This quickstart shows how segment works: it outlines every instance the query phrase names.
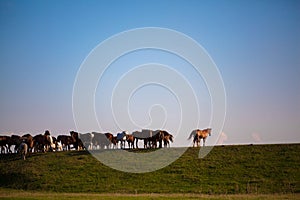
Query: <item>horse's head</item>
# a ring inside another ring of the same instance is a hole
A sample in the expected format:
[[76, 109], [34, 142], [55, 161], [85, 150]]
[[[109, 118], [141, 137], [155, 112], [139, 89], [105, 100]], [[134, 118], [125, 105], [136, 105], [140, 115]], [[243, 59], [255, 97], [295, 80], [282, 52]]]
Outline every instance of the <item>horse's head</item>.
[[172, 143], [173, 141], [173, 135], [170, 134], [169, 137], [169, 139]]
[[122, 134], [127, 135], [129, 135], [129, 132], [127, 131], [122, 131]]
[[71, 137], [77, 141], [79, 137], [78, 134], [79, 136], [78, 132], [72, 131], [70, 131], [70, 133]]
[[45, 135], [50, 135], [50, 131], [48, 130], [46, 130], [44, 134]]

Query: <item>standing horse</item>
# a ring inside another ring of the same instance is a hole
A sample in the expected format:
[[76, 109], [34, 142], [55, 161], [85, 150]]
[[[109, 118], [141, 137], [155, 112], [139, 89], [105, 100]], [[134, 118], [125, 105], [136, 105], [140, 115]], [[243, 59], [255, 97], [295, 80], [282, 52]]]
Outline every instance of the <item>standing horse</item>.
[[28, 154], [30, 151], [31, 153], [34, 146], [34, 143], [32, 135], [28, 134], [24, 134], [21, 138], [26, 141], [24, 142], [27, 144], [28, 148]]
[[162, 142], [164, 137], [164, 133], [167, 131], [157, 130], [156, 131], [152, 131], [152, 135], [149, 139], [151, 142], [152, 143], [150, 147], [153, 148], [157, 148], [157, 141], [159, 144], [159, 148], [162, 148]]
[[205, 146], [205, 142], [207, 137], [210, 136], [211, 136], [211, 131], [212, 129], [210, 128], [208, 128], [203, 130], [197, 129], [192, 131], [188, 139], [191, 139], [193, 136], [193, 147], [194, 147], [196, 142], [197, 146], [198, 148], [200, 145], [200, 140], [203, 139], [203, 146]]
[[117, 134], [117, 144], [120, 140], [120, 147], [121, 149], [125, 148], [125, 144], [126, 140], [127, 131], [122, 131], [122, 132]]
[[133, 135], [126, 135], [126, 140], [128, 144], [129, 149], [132, 148], [134, 149], [134, 141], [135, 139]]
[[115, 146], [116, 144], [116, 140], [114, 140], [114, 138], [113, 134], [109, 133], [105, 133], [105, 135], [107, 139], [107, 146], [106, 144], [107, 148], [107, 149], [111, 148], [111, 145]]
[[144, 148], [148, 148], [149, 147], [150, 149], [151, 145], [150, 142], [151, 142], [150, 138], [152, 137], [152, 130], [144, 129], [140, 132], [141, 131], [135, 131], [131, 134], [134, 136], [136, 143], [136, 147], [138, 150], [138, 140], [143, 140], [144, 142]]
[[0, 140], [1, 154], [6, 152], [5, 151], [5, 149], [8, 154], [9, 151], [7, 145], [8, 145], [10, 138], [9, 136], [0, 136]]

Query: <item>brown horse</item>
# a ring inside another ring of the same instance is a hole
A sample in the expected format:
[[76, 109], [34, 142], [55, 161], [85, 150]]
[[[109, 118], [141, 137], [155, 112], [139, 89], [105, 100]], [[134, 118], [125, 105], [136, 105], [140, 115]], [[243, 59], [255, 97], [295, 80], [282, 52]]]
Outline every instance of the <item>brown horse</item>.
[[126, 140], [128, 144], [129, 149], [132, 148], [134, 149], [134, 141], [135, 139], [133, 135], [126, 135]]
[[193, 147], [195, 146], [195, 142], [198, 148], [200, 145], [200, 140], [203, 139], [203, 146], [205, 146], [205, 142], [207, 137], [210, 136], [211, 136], [211, 131], [212, 129], [210, 128], [208, 128], [203, 130], [197, 129], [192, 131], [188, 139], [191, 139], [193, 136]]
[[60, 143], [62, 145], [62, 149], [65, 150], [71, 150], [70, 145], [73, 145], [75, 143], [75, 139], [70, 136], [64, 135], [59, 135], [57, 138], [57, 143]]
[[79, 133], [74, 131], [70, 131], [70, 134], [73, 140], [73, 144], [72, 142], [74, 148], [77, 150], [79, 149]]
[[117, 136], [113, 136], [112, 141], [113, 147], [114, 149], [117, 148]]
[[[33, 137], [33, 141], [34, 147], [35, 152], [39, 151], [40, 152], [53, 151], [52, 147], [53, 145], [53, 141], [51, 136], [46, 131], [44, 135], [40, 134]], [[26, 143], [28, 144], [28, 139]], [[29, 149], [29, 144], [28, 147]]]
[[[31, 153], [34, 146], [34, 143], [33, 138], [30, 134], [27, 134], [23, 135], [20, 139], [24, 140], [27, 145], [28, 154], [30, 151]], [[19, 142], [19, 144], [18, 147], [20, 144]]]
[[113, 134], [109, 133], [105, 133], [105, 135], [107, 138], [107, 145], [106, 145], [108, 149], [111, 148], [111, 144], [113, 144], [115, 147], [117, 143], [115, 139], [114, 141], [114, 137]]
[[168, 131], [163, 131], [164, 135], [163, 137], [164, 147], [170, 147], [170, 141], [173, 142], [173, 135], [167, 132]]

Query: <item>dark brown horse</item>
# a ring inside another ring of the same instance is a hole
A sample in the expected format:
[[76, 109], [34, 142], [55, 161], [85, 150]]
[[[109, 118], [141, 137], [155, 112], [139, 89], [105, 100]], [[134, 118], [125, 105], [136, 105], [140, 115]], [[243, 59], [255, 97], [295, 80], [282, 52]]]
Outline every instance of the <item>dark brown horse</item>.
[[73, 145], [75, 143], [75, 139], [70, 136], [64, 135], [59, 135], [57, 138], [57, 143], [60, 143], [62, 145], [62, 149], [65, 150], [71, 150], [70, 145]]
[[162, 148], [162, 143], [164, 136], [164, 132], [165, 132], [167, 131], [157, 130], [156, 131], [152, 131], [152, 135], [153, 133], [152, 137], [149, 138], [149, 139], [151, 142], [151, 148], [157, 148], [157, 142], [158, 144], [159, 142], [159, 146], [158, 147], [161, 148]]
[[9, 152], [8, 149], [7, 145], [8, 145], [10, 138], [9, 136], [0, 136], [0, 140], [1, 154], [5, 153], [6, 150], [7, 154]]
[[8, 145], [8, 149], [10, 153], [12, 153], [11, 148], [11, 146], [14, 146], [14, 153], [16, 153], [18, 148], [21, 143], [21, 139], [19, 138], [22, 138], [18, 135], [12, 135], [10, 138]]
[[70, 131], [70, 134], [73, 140], [73, 144], [72, 142], [74, 148], [77, 150], [78, 150], [79, 146], [79, 133], [74, 131]]
[[[46, 132], [44, 135], [40, 134], [37, 135], [33, 137], [33, 144], [35, 152], [45, 152], [51, 150], [49, 151], [53, 151], [52, 145], [53, 147], [53, 141], [51, 135]], [[27, 141], [26, 143], [28, 144]]]

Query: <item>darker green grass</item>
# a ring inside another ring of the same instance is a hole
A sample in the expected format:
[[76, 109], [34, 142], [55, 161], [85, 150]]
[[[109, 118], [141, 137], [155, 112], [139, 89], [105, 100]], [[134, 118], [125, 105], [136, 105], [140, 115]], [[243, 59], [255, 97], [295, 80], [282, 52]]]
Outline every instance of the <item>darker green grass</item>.
[[[217, 146], [203, 159], [198, 159], [199, 148], [189, 148], [180, 158], [170, 165], [157, 171], [149, 173], [137, 174], [121, 172], [110, 168], [97, 161], [94, 157], [87, 152], [83, 151], [79, 151], [44, 153], [31, 154], [26, 161], [20, 160], [19, 156], [15, 155], [0, 155], [0, 187], [4, 188], [30, 190], [56, 192], [105, 193], [127, 193], [131, 194], [142, 193], [187, 193], [210, 194], [279, 194], [300, 193], [300, 172], [299, 168], [300, 158], [299, 154], [300, 150], [300, 144], [282, 144], [278, 145], [267, 145]], [[136, 153], [146, 153], [142, 150], [135, 150]]]

